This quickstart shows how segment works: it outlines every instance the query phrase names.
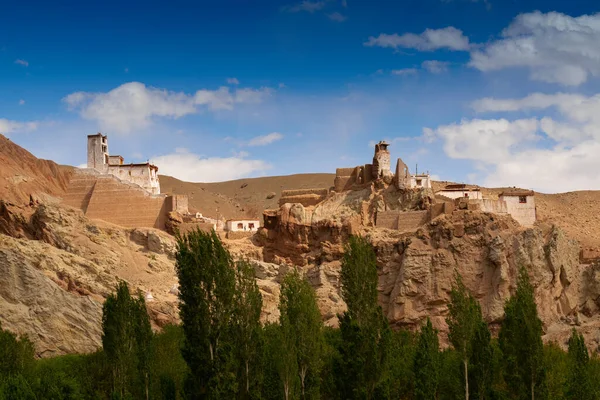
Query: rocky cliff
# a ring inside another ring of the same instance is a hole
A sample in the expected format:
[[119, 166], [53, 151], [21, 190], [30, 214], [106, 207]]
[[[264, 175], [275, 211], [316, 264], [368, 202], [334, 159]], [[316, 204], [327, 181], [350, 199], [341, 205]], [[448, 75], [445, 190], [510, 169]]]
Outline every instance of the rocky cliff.
[[41, 356], [94, 351], [100, 346], [102, 304], [106, 296], [113, 291], [118, 279], [126, 280], [132, 290], [152, 294], [154, 299], [148, 302], [148, 308], [155, 328], [170, 322], [177, 321], [176, 294], [170, 292], [176, 282], [173, 257], [175, 246], [174, 239], [166, 233], [151, 229], [127, 229], [97, 221], [90, 221], [78, 210], [53, 205], [25, 206], [8, 205], [0, 200], [0, 311], [0, 323], [5, 328], [20, 334], [27, 334], [35, 345], [37, 354]]
[[[585, 334], [589, 345], [595, 348], [600, 342], [600, 338], [597, 333], [600, 319], [598, 313], [600, 266], [579, 264], [579, 243], [569, 239], [561, 229], [555, 225], [541, 224], [532, 228], [523, 228], [509, 216], [501, 216], [477, 211], [459, 210], [440, 216], [413, 232], [403, 232], [362, 226], [358, 228], [347, 222], [360, 215], [365, 220], [365, 210], [372, 210], [382, 196], [353, 193], [349, 199], [344, 200], [345, 208], [341, 218], [324, 219], [319, 217], [320, 210], [290, 204], [282, 206], [278, 225], [272, 229], [263, 229], [253, 240], [263, 248], [262, 257], [266, 260], [283, 266], [296, 265], [304, 271], [317, 291], [321, 308], [327, 323], [333, 325], [338, 324], [334, 314], [345, 308], [339, 294], [339, 276], [344, 240], [351, 231], [366, 236], [374, 246], [378, 261], [380, 303], [393, 326], [416, 330], [428, 315], [444, 336], [447, 330], [445, 319], [454, 272], [459, 271], [468, 287], [480, 301], [485, 318], [493, 328], [497, 328], [503, 317], [504, 304], [516, 287], [516, 280], [520, 266], [527, 268], [535, 287], [540, 316], [544, 324], [546, 340], [564, 343], [572, 327], [576, 326]], [[378, 208], [389, 209], [389, 196]], [[404, 195], [393, 197], [393, 201], [402, 203]], [[354, 207], [354, 214], [344, 212], [365, 201], [364, 205]], [[414, 207], [420, 203], [411, 201]], [[275, 315], [274, 302], [271, 308]]]

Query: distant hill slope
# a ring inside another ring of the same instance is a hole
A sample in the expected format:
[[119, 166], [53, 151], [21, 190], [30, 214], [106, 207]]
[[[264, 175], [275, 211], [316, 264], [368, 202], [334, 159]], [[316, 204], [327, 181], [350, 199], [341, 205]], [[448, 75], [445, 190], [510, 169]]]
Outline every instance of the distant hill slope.
[[4, 136], [0, 134], [0, 199], [18, 204], [28, 203], [30, 194], [41, 198], [46, 194], [53, 196], [63, 196], [74, 167], [59, 165], [52, 161], [38, 159], [33, 155]]
[[214, 217], [217, 212], [229, 218], [246, 217], [257, 218], [261, 216], [264, 209], [277, 208], [281, 190], [288, 189], [319, 188], [328, 188], [333, 186], [335, 174], [317, 173], [313, 174], [300, 174], [285, 176], [277, 176], [258, 178], [251, 178], [215, 183], [196, 183], [184, 182], [169, 176], [160, 176], [161, 192], [175, 194], [188, 194], [190, 208], [197, 210], [208, 216]]

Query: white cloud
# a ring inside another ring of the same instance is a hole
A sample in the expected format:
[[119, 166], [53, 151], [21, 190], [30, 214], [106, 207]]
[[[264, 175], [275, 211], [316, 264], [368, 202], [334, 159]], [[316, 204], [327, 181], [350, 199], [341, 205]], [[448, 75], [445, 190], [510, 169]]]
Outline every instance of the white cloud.
[[194, 182], [214, 182], [238, 179], [262, 173], [268, 170], [271, 166], [267, 163], [261, 160], [249, 160], [244, 158], [245, 154], [241, 154], [235, 157], [221, 158], [214, 157], [210, 158], [205, 158], [189, 152], [181, 152], [154, 157], [149, 161], [158, 166], [160, 174], [172, 176], [183, 181]]
[[[449, 157], [473, 160], [481, 166], [484, 174], [483, 184], [487, 186], [513, 186], [528, 187], [547, 192], [600, 189], [600, 156], [600, 112], [600, 94], [588, 97], [582, 95], [558, 93], [553, 95], [536, 93], [520, 99], [501, 99], [487, 98], [476, 101], [471, 105], [477, 112], [521, 112], [536, 111], [541, 114], [535, 118], [524, 120], [473, 120], [424, 130], [424, 136], [432, 138], [441, 138], [444, 142], [444, 151]], [[550, 111], [554, 108], [559, 114], [554, 118], [543, 113]]]
[[396, 75], [402, 75], [400, 76], [407, 75], [412, 75], [417, 74], [418, 70], [415, 68], [404, 68], [406, 69], [393, 70], [392, 69], [391, 74]]
[[329, 18], [334, 21], [339, 22], [344, 22], [347, 18], [347, 16], [345, 16], [338, 12], [334, 12], [330, 14], [328, 14], [328, 18]]
[[430, 137], [438, 137], [445, 141], [444, 151], [451, 158], [476, 160], [489, 163], [500, 162], [509, 158], [513, 147], [526, 141], [535, 140], [539, 124], [536, 119], [525, 119], [512, 122], [505, 119], [489, 120], [474, 119], [476, 120], [463, 120], [458, 124], [453, 124], [439, 127], [434, 130], [426, 128], [425, 136]]
[[0, 134], [7, 135], [17, 132], [27, 132], [32, 131], [38, 129], [39, 123], [35, 121], [31, 122], [22, 122], [0, 118]]
[[431, 73], [438, 74], [447, 71], [449, 63], [436, 60], [427, 60], [422, 63], [422, 67]]
[[25, 60], [21, 59], [17, 59], [16, 61], [15, 59], [15, 64], [22, 65], [22, 66], [27, 67], [29, 66], [29, 62]]
[[576, 86], [586, 82], [590, 75], [596, 76], [600, 74], [600, 14], [572, 17], [558, 12], [542, 13], [537, 11], [518, 15], [513, 21], [501, 34], [502, 38], [488, 43], [479, 50], [473, 51], [469, 65], [483, 71], [488, 71], [514, 67], [521, 67], [529, 69], [531, 79], [571, 86]]
[[402, 35], [395, 34], [381, 34], [377, 37], [370, 37], [364, 45], [369, 46], [389, 47], [395, 49], [402, 48], [410, 48], [422, 51], [432, 51], [444, 48], [457, 51], [464, 51], [469, 50], [470, 46], [468, 37], [464, 36], [462, 31], [453, 27], [448, 27], [441, 29], [427, 29], [421, 34], [406, 33]]
[[260, 136], [257, 136], [249, 140], [247, 145], [250, 146], [264, 146], [280, 140], [284, 137], [281, 133], [275, 132]]
[[233, 110], [235, 104], [258, 104], [271, 94], [272, 90], [268, 88], [254, 89], [247, 88], [231, 90], [224, 86], [216, 90], [199, 90], [193, 95], [150, 87], [138, 82], [129, 82], [105, 93], [74, 92], [63, 98], [70, 110], [77, 111], [85, 119], [97, 121], [100, 129], [113, 131], [117, 133], [128, 133], [149, 126], [156, 117], [176, 119], [200, 111], [198, 107], [205, 107], [211, 111]]
[[24, 99], [20, 99], [19, 101], [19, 105], [24, 105], [25, 104], [25, 100]]
[[227, 83], [233, 85], [238, 85], [240, 83], [238, 79], [234, 77], [235, 78], [229, 78], [227, 79]]
[[294, 5], [286, 6], [282, 9], [285, 11], [292, 12], [292, 13], [305, 11], [306, 12], [313, 13], [322, 9], [325, 7], [325, 1], [313, 1], [306, 0]]

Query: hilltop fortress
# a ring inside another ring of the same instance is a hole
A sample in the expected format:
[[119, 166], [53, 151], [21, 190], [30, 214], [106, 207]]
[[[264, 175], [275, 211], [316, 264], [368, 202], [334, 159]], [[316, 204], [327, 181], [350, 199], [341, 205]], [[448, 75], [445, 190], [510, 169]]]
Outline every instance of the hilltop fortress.
[[536, 220], [536, 211], [533, 191], [515, 190], [508, 190], [496, 195], [483, 196], [480, 189], [463, 184], [451, 184], [434, 192], [429, 173], [412, 174], [402, 159], [397, 158], [395, 174], [390, 169], [390, 155], [388, 143], [381, 141], [376, 144], [372, 163], [349, 168], [337, 168], [333, 187], [325, 189], [282, 190], [278, 209], [265, 210], [263, 217], [263, 224], [265, 228], [276, 231], [279, 227], [290, 223], [313, 226], [327, 221], [345, 226], [350, 233], [357, 232], [364, 228], [376, 228], [387, 229], [403, 232], [413, 232], [442, 214], [451, 215], [456, 212], [460, 213], [475, 211], [500, 215], [509, 215], [522, 226], [527, 227], [532, 226]]
[[[495, 198], [483, 196], [479, 189], [455, 184], [434, 192], [429, 173], [413, 174], [400, 157], [396, 160], [395, 174], [391, 169], [390, 144], [380, 140], [375, 146], [372, 163], [348, 168], [338, 168], [331, 188], [282, 190], [279, 200], [279, 209], [264, 210], [262, 226], [268, 229], [290, 219], [290, 213], [301, 213], [304, 223], [330, 218], [344, 220], [353, 231], [362, 227], [384, 228], [402, 231], [413, 231], [442, 214], [450, 214], [455, 210], [468, 210], [510, 215], [523, 226], [532, 226], [536, 220], [534, 193], [530, 191], [505, 191]], [[255, 219], [245, 220], [233, 220], [224, 215], [223, 221], [190, 214], [187, 195], [161, 195], [157, 166], [150, 163], [125, 163], [123, 157], [109, 154], [107, 136], [100, 133], [87, 136], [87, 168], [77, 170], [68, 187], [65, 203], [83, 210], [86, 216], [128, 227], [151, 227], [171, 231], [171, 222], [185, 230], [199, 226], [204, 229], [228, 230], [230, 235], [236, 238], [253, 235], [261, 223]]]

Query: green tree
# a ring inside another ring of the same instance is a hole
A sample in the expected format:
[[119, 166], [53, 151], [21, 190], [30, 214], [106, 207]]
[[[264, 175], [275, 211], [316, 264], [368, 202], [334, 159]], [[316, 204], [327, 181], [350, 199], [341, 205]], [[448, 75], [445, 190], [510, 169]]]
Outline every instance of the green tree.
[[504, 374], [506, 383], [513, 398], [520, 399], [543, 397], [545, 386], [545, 380], [542, 335], [542, 323], [538, 316], [534, 295], [534, 290], [525, 269], [521, 268], [519, 273], [516, 292], [507, 302], [504, 309], [505, 315], [499, 334], [499, 343], [504, 359]]
[[437, 398], [437, 394], [440, 374], [440, 357], [438, 333], [433, 327], [428, 317], [426, 323], [421, 329], [419, 336], [415, 354], [413, 371], [415, 375], [415, 388], [414, 392], [416, 400], [429, 400]]
[[150, 345], [152, 337], [152, 333], [144, 299], [140, 293], [137, 297], [131, 296], [127, 282], [120, 281], [117, 286], [116, 293], [108, 296], [103, 306], [103, 318], [102, 323], [103, 331], [102, 338], [103, 348], [112, 370], [113, 386], [113, 392], [121, 397], [136, 394], [140, 383], [144, 388], [144, 398], [149, 399], [148, 386]]
[[448, 337], [455, 350], [459, 353], [463, 364], [464, 394], [466, 400], [469, 400], [469, 360], [472, 356], [474, 339], [478, 329], [482, 326], [483, 320], [479, 303], [469, 292], [463, 282], [461, 275], [456, 271], [450, 295], [449, 312], [446, 319], [449, 329]]
[[0, 389], [0, 397], [4, 400], [36, 400], [36, 397], [32, 389], [27, 381], [22, 374], [16, 374], [10, 376], [4, 383]]
[[25, 336], [18, 337], [13, 333], [3, 329], [0, 324], [0, 381], [7, 377], [14, 375], [22, 374], [26, 372], [33, 366], [34, 360], [34, 347], [30, 340]]
[[567, 398], [583, 400], [593, 399], [593, 384], [590, 380], [589, 369], [589, 354], [583, 336], [574, 329], [568, 343], [568, 353], [570, 364], [570, 370], [568, 383]]
[[156, 394], [160, 392], [161, 396], [154, 395], [153, 398], [166, 399], [176, 399], [178, 394], [183, 394], [183, 384], [188, 371], [187, 365], [183, 359], [180, 351], [184, 341], [182, 326], [174, 325], [166, 325], [159, 334], [154, 335], [152, 342], [152, 357], [150, 362], [151, 380], [151, 393]]
[[338, 386], [343, 398], [373, 398], [377, 387], [385, 378], [388, 366], [387, 359], [391, 336], [389, 324], [378, 304], [377, 291], [378, 278], [376, 260], [376, 256], [371, 245], [365, 238], [352, 236], [347, 243], [342, 261], [341, 279], [342, 289], [342, 296], [348, 307], [346, 312], [339, 317], [341, 335], [342, 339], [339, 350], [340, 356], [337, 367], [338, 373]]
[[235, 265], [230, 254], [225, 248], [214, 231], [209, 234], [196, 229], [183, 236], [179, 236], [176, 257], [176, 267], [179, 283], [180, 315], [185, 338], [182, 354], [190, 370], [185, 387], [186, 395], [190, 398], [231, 399], [236, 391], [235, 382], [235, 367], [232, 363], [233, 344], [231, 337], [231, 326], [234, 309], [234, 295], [236, 286]]
[[307, 281], [300, 276], [296, 270], [286, 276], [282, 282], [279, 307], [280, 311], [280, 320], [281, 330], [285, 343], [292, 343], [296, 353], [297, 371], [300, 381], [301, 398], [314, 398], [319, 396], [319, 387], [320, 381], [319, 377], [321, 366], [321, 357], [323, 349], [323, 326], [320, 311], [317, 305], [316, 298], [314, 291]]
[[260, 372], [261, 331], [262, 327], [260, 320], [262, 308], [262, 297], [255, 278], [254, 269], [247, 261], [239, 261], [236, 265], [236, 288], [234, 298], [234, 311], [232, 324], [236, 341], [235, 348], [241, 371], [238, 387], [244, 388], [240, 392], [243, 398], [248, 398], [259, 391], [258, 385]]
[[477, 398], [481, 400], [493, 397], [493, 391], [494, 375], [497, 368], [495, 362], [498, 358], [494, 351], [494, 348], [491, 341], [491, 334], [487, 324], [482, 318], [475, 328], [474, 337], [472, 338], [469, 373], [471, 385], [471, 393]]
[[570, 377], [570, 367], [568, 354], [564, 351], [555, 343], [551, 343], [544, 346], [544, 362], [547, 367], [546, 370], [547, 385], [546, 394], [548, 400], [564, 400], [566, 397], [567, 388], [568, 384], [567, 383]]

